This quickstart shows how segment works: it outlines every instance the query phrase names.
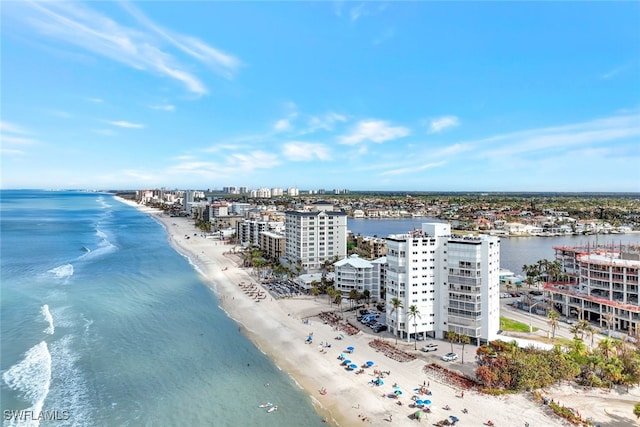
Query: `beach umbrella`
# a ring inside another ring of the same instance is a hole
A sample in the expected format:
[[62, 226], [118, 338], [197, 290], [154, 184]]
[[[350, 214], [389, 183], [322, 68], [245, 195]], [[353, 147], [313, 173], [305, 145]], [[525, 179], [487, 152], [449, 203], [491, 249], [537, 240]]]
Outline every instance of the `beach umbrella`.
[[419, 410], [414, 413], [414, 417], [417, 419], [421, 418], [426, 415], [425, 413]]
[[349, 348], [348, 346], [346, 350], [349, 352], [353, 352], [354, 351], [354, 347], [350, 346]]
[[430, 405], [431, 403], [431, 401], [429, 400], [424, 400], [423, 403], [425, 405]]
[[358, 366], [355, 364], [350, 364], [349, 367], [351, 369], [356, 369]]
[[415, 401], [415, 404], [420, 406], [424, 404], [424, 402], [423, 401], [418, 399], [418, 400]]
[[351, 360], [347, 360], [349, 359], [345, 360], [344, 359], [343, 364], [348, 365], [352, 363]]
[[374, 365], [374, 362], [372, 361], [368, 361], [367, 360], [366, 365], [370, 367]]

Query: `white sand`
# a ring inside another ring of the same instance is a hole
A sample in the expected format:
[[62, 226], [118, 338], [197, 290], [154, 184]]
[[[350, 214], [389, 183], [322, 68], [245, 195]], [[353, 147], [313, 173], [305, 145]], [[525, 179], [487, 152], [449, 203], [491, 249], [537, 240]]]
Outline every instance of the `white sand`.
[[[524, 426], [526, 421], [531, 426], [562, 426], [568, 424], [552, 414], [547, 407], [533, 401], [523, 394], [494, 397], [466, 391], [463, 399], [458, 396], [461, 391], [421, 372], [426, 362], [422, 355], [410, 362], [400, 363], [385, 356], [368, 345], [374, 336], [362, 331], [341, 341], [334, 339], [339, 333], [315, 316], [321, 312], [331, 310], [325, 297], [305, 297], [277, 300], [270, 297], [257, 302], [243, 291], [239, 283], [253, 283], [259, 286], [246, 270], [239, 268], [231, 257], [223, 255], [233, 248], [215, 239], [203, 238], [190, 219], [169, 217], [156, 210], [120, 199], [152, 215], [165, 225], [172, 245], [179, 251], [188, 256], [201, 268], [207, 282], [218, 296], [223, 309], [243, 327], [243, 332], [282, 369], [290, 374], [313, 399], [321, 416], [327, 417], [331, 425], [349, 426], [366, 424], [379, 425], [397, 424], [406, 425], [419, 423], [410, 417], [417, 409], [411, 407], [413, 390], [428, 381], [433, 395], [418, 397], [431, 399], [431, 412], [420, 423], [431, 425], [452, 415], [458, 417], [460, 426], [479, 426], [491, 419], [495, 426]], [[640, 401], [638, 388], [628, 394], [612, 396], [593, 392], [587, 395], [568, 386], [552, 388], [547, 395], [567, 406], [577, 409], [585, 418], [589, 417], [607, 427], [637, 424], [632, 413], [634, 403]], [[376, 365], [359, 375], [345, 370], [337, 358], [348, 345], [356, 348], [350, 359], [360, 365], [371, 359]], [[369, 385], [373, 377], [373, 369], [392, 372], [380, 387]], [[403, 394], [398, 400], [387, 397], [393, 392], [393, 383], [399, 384]], [[319, 342], [329, 342], [332, 346], [326, 353], [320, 352]], [[399, 342], [399, 348], [413, 353], [413, 345]], [[305, 344], [305, 338], [313, 331], [313, 345]], [[324, 386], [329, 393], [321, 395], [319, 391]], [[310, 324], [304, 324], [303, 318], [310, 318]], [[452, 409], [442, 409], [447, 403]], [[395, 344], [395, 340], [386, 339], [390, 343]]]

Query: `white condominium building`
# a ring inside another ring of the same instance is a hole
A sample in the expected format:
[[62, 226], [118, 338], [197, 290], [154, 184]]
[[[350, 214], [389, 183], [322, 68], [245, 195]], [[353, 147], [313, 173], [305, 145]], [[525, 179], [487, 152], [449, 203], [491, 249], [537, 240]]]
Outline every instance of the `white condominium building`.
[[380, 264], [360, 258], [359, 256], [354, 254], [333, 264], [335, 269], [335, 281], [334, 285], [335, 289], [341, 292], [344, 298], [349, 298], [352, 291], [356, 291], [361, 296], [366, 290], [369, 295], [369, 300], [378, 301], [380, 287], [379, 276]]
[[343, 211], [334, 211], [331, 204], [324, 202], [314, 203], [312, 211], [285, 211], [285, 234], [286, 238], [284, 262], [292, 268], [297, 269], [301, 272], [316, 272], [321, 270], [323, 263], [341, 259], [346, 256], [347, 214]]
[[[424, 223], [421, 229], [405, 234], [387, 236], [386, 307], [387, 321], [390, 331], [409, 341], [416, 336], [429, 336], [442, 338], [448, 330], [471, 337], [471, 343], [480, 343], [495, 339], [499, 328], [499, 298], [500, 244], [498, 238], [491, 236], [474, 236], [462, 237], [452, 236], [450, 225], [445, 223]], [[399, 299], [401, 306], [395, 310], [391, 302], [394, 297]], [[411, 306], [416, 306], [418, 315], [412, 316], [409, 312]]]

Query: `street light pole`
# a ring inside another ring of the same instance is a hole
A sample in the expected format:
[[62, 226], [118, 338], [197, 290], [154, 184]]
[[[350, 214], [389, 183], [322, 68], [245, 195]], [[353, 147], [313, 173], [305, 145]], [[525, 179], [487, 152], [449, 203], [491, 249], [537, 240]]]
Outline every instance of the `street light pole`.
[[530, 333], [532, 333], [533, 332], [532, 327], [532, 309], [537, 305], [541, 303], [541, 301], [538, 301], [530, 306], [529, 309], [529, 319]]

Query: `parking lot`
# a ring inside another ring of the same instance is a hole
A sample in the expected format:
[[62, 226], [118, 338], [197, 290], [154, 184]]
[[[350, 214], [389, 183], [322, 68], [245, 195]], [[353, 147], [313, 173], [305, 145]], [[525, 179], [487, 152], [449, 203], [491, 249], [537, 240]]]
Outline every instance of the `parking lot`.
[[283, 281], [273, 281], [262, 283], [262, 285], [274, 298], [278, 299], [285, 298], [289, 298], [301, 295], [305, 293], [303, 289], [297, 284], [290, 280], [285, 280]]

